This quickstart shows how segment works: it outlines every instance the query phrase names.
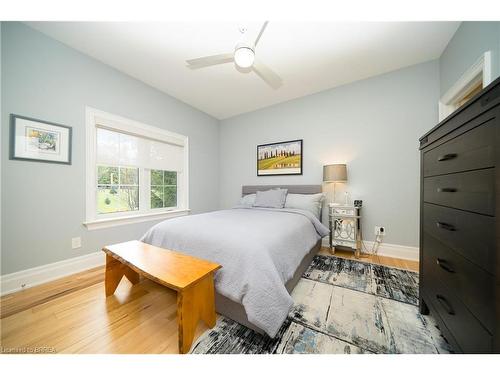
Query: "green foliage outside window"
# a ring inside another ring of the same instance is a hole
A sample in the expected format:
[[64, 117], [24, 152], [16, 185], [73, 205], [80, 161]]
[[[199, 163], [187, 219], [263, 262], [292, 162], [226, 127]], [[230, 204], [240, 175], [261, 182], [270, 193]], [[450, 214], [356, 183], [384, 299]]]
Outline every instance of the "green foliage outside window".
[[137, 168], [116, 167], [104, 166], [98, 166], [98, 171], [97, 208], [98, 214], [131, 211], [139, 210], [139, 180], [138, 176], [139, 172]]
[[151, 170], [151, 208], [177, 207], [177, 172], [173, 171]]

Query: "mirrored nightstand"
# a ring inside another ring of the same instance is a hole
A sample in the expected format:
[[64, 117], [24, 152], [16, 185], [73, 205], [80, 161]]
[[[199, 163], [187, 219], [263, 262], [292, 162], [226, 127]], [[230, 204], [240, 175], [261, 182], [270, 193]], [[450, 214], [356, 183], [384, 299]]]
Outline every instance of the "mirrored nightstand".
[[361, 201], [355, 201], [356, 205], [329, 205], [329, 226], [330, 232], [329, 239], [330, 249], [333, 255], [336, 247], [344, 247], [353, 249], [355, 253], [355, 257], [359, 258], [361, 254], [361, 215]]

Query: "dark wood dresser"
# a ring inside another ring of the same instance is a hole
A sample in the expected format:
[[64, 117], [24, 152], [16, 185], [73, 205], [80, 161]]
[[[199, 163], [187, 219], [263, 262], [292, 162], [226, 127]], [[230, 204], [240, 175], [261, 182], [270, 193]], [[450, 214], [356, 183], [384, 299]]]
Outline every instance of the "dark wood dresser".
[[500, 353], [500, 275], [499, 224], [496, 219], [500, 214], [500, 200], [495, 198], [500, 189], [500, 79], [497, 79], [469, 102], [420, 138], [421, 162], [420, 253], [420, 311], [424, 314], [431, 313], [436, 319], [443, 334], [457, 352], [472, 353]]

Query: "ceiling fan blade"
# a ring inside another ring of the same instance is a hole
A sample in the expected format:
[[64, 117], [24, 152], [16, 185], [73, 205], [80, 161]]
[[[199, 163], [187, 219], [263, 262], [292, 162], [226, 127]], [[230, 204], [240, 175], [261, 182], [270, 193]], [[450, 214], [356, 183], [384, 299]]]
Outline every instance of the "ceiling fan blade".
[[265, 30], [269, 22], [270, 21], [265, 21], [255, 41], [254, 46], [256, 46]]
[[215, 65], [227, 63], [234, 61], [234, 57], [233, 53], [224, 53], [226, 54], [221, 54], [186, 60], [189, 68], [193, 69], [197, 69]]
[[281, 78], [273, 71], [265, 65], [259, 61], [255, 61], [251, 69], [263, 80], [270, 86], [274, 89], [278, 89], [283, 83]]

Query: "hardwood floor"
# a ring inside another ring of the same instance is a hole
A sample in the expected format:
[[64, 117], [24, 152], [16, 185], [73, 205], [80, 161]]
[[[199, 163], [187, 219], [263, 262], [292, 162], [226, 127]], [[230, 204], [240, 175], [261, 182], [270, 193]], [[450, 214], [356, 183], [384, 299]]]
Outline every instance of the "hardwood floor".
[[[2, 297], [0, 309], [2, 317], [0, 323], [2, 352], [22, 352], [36, 350], [52, 353], [178, 353], [178, 342], [176, 312], [176, 293], [149, 280], [144, 280], [134, 286], [124, 277], [113, 296], [105, 298], [103, 276], [105, 267], [100, 267], [23, 291]], [[410, 270], [418, 270], [418, 262], [378, 256], [364, 256], [359, 260]], [[200, 321], [195, 334], [195, 339], [208, 328]], [[347, 258], [354, 257], [353, 253], [338, 251], [334, 255]], [[323, 248], [320, 253], [329, 255], [329, 249]]]
[[[49, 352], [66, 353], [178, 353], [178, 343], [176, 314], [177, 308], [176, 292], [148, 280], [143, 281], [133, 286], [125, 277], [112, 297], [105, 298], [103, 281], [35, 306], [2, 319], [1, 324], [1, 345], [3, 350], [11, 348], [48, 348]], [[197, 327], [196, 338], [207, 328], [201, 323]]]
[[1, 300], [0, 318], [4, 318], [35, 306], [65, 295], [104, 281], [104, 267], [98, 267], [83, 272], [64, 277], [43, 285], [27, 289], [23, 291], [4, 296]]
[[[419, 272], [419, 261], [414, 261], [377, 255], [362, 254], [360, 259], [356, 259], [353, 251], [345, 250], [336, 250], [335, 255], [336, 256], [344, 258], [357, 260], [363, 262], [378, 264], [390, 267], [398, 268], [415, 272]], [[320, 251], [319, 254], [326, 255], [331, 255], [330, 250], [324, 246]]]

